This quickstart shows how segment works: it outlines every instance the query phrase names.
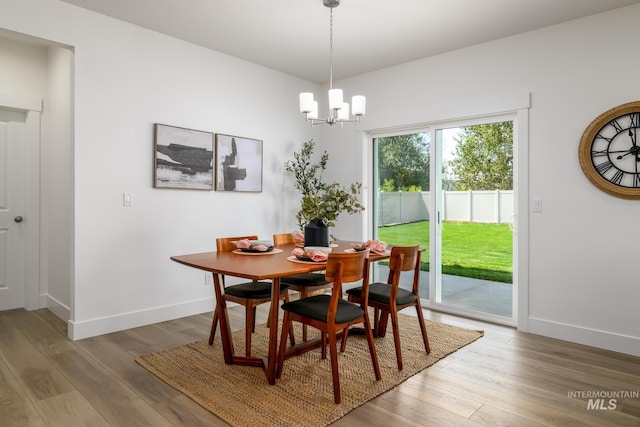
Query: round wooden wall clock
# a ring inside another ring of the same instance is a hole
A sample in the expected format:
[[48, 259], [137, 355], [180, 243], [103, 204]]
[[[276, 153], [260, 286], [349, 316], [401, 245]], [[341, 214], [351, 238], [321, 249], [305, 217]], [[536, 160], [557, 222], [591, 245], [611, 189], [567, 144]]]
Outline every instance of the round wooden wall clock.
[[615, 107], [597, 117], [585, 130], [580, 141], [578, 153], [580, 165], [587, 178], [598, 188], [614, 196], [629, 199], [640, 199], [640, 100]]

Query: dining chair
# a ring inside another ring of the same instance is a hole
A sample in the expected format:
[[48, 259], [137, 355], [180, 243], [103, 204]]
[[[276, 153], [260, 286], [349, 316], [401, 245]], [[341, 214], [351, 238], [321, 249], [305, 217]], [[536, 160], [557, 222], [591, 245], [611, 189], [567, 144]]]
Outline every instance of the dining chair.
[[[288, 284], [291, 290], [299, 292], [300, 298], [304, 298], [321, 293], [332, 287], [332, 284], [326, 280], [325, 275], [320, 273], [305, 273], [288, 276], [281, 278], [281, 283]], [[273, 237], [274, 246], [278, 247], [286, 245], [293, 245], [295, 241], [291, 233], [281, 233], [279, 234], [274, 234]], [[303, 341], [307, 341], [307, 326], [303, 324], [302, 335]]]
[[[251, 356], [251, 336], [255, 329], [255, 318], [257, 306], [271, 301], [271, 282], [254, 281], [226, 286], [224, 276], [222, 276], [222, 282], [224, 289], [223, 298], [228, 301], [237, 303], [245, 307], [245, 354], [247, 357]], [[250, 240], [257, 240], [257, 236], [241, 236], [237, 237], [216, 238], [216, 247], [218, 253], [227, 252], [231, 252], [238, 247], [232, 242], [245, 239]], [[213, 317], [209, 340], [209, 345], [213, 344], [218, 321], [218, 312], [216, 308]], [[281, 283], [280, 288], [280, 299], [285, 302], [289, 302], [288, 293], [289, 286]], [[292, 333], [291, 334], [292, 346], [294, 342]]]
[[[337, 337], [338, 332], [346, 330], [352, 325], [363, 324], [376, 380], [380, 380], [381, 376], [370, 322], [366, 309], [368, 289], [368, 279], [369, 261], [367, 252], [345, 253], [332, 253], [328, 257], [325, 274], [326, 280], [332, 283], [332, 293], [316, 295], [289, 302], [281, 305], [284, 312], [282, 332], [278, 356], [277, 377], [281, 378], [286, 352], [287, 337], [294, 321], [316, 328], [321, 332], [322, 348], [322, 358], [326, 360], [326, 342], [328, 339], [331, 363], [334, 400], [336, 404], [341, 403], [338, 361]], [[363, 282], [360, 305], [350, 302], [342, 298], [342, 284], [359, 281]]]
[[[356, 303], [367, 301], [368, 306], [374, 308], [374, 334], [382, 338], [386, 333], [388, 317], [391, 317], [398, 370], [403, 370], [400, 340], [400, 334], [398, 322], [398, 312], [405, 308], [415, 306], [426, 353], [430, 353], [430, 348], [419, 296], [419, 282], [421, 262], [421, 251], [418, 244], [414, 246], [392, 246], [389, 263], [389, 275], [386, 283], [378, 282], [370, 284], [367, 295], [363, 287], [352, 288], [346, 291], [349, 301]], [[402, 271], [413, 271], [412, 289], [410, 291], [399, 287], [400, 277]]]

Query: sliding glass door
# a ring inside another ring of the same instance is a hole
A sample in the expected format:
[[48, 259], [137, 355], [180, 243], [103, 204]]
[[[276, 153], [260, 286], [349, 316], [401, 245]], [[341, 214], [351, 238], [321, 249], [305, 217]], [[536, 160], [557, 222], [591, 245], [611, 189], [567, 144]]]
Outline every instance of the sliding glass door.
[[[424, 249], [421, 282], [421, 296], [425, 300], [425, 306], [509, 323], [513, 322], [513, 269], [514, 261], [512, 223], [514, 217], [513, 156], [514, 117], [501, 117], [490, 120], [431, 126], [417, 131], [377, 136], [373, 138], [374, 150], [375, 214], [373, 235], [391, 245], [420, 244]], [[379, 279], [386, 278], [384, 266], [379, 266]]]

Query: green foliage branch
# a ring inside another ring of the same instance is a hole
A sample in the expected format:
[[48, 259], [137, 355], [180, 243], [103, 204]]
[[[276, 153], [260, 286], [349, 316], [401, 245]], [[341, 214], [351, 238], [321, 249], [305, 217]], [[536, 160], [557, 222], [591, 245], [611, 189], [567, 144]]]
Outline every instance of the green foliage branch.
[[361, 192], [362, 184], [358, 182], [353, 183], [349, 186], [344, 186], [336, 182], [327, 183], [323, 182], [323, 174], [326, 169], [329, 156], [325, 150], [321, 156], [319, 162], [311, 162], [316, 142], [312, 139], [303, 143], [301, 150], [293, 153], [293, 159], [284, 163], [285, 170], [293, 175], [295, 179], [295, 188], [301, 192], [302, 196], [299, 210], [296, 216], [300, 230], [311, 220], [321, 220], [329, 227], [335, 226], [335, 221], [341, 213], [353, 214], [362, 212], [365, 208], [361, 205], [358, 196]]

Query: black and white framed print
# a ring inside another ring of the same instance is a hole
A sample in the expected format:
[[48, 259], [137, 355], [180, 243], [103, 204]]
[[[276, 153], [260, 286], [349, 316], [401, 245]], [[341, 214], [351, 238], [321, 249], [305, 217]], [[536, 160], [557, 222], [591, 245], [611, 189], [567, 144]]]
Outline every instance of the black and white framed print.
[[223, 191], [262, 192], [262, 173], [263, 167], [262, 142], [261, 140], [221, 134], [215, 134], [216, 148], [216, 190]]
[[155, 143], [154, 158], [155, 162], [154, 175], [154, 188], [162, 188], [213, 190], [213, 155], [214, 133], [188, 129], [155, 123]]

